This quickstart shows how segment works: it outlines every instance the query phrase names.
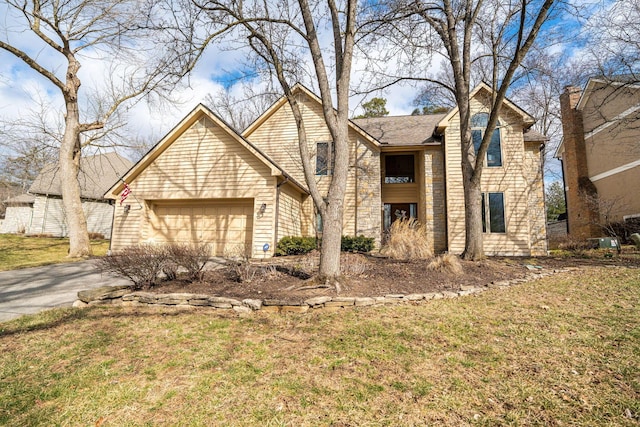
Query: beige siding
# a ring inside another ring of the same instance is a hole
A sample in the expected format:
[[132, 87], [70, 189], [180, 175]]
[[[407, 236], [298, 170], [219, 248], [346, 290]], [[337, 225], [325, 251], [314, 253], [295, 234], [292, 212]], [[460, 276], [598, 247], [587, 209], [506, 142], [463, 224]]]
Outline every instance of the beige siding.
[[612, 170], [640, 160], [640, 119], [632, 123], [630, 122], [620, 123], [613, 125], [598, 133], [592, 136], [585, 135], [585, 147], [589, 177], [596, 177], [600, 174], [606, 173]]
[[[508, 114], [509, 110], [505, 107], [500, 118], [501, 126], [502, 167], [485, 167], [482, 176], [481, 188], [483, 192], [504, 192], [506, 234], [484, 233], [484, 247], [486, 255], [530, 255], [532, 241], [528, 216], [529, 196], [528, 171], [525, 165], [525, 156], [522, 129], [523, 125], [520, 117], [514, 114]], [[447, 209], [449, 252], [460, 253], [464, 250], [465, 228], [464, 192], [462, 179], [459, 116], [455, 115], [452, 119], [445, 133], [446, 149]], [[471, 108], [473, 113], [484, 111], [488, 111], [487, 104], [482, 102], [481, 96], [471, 99]]]
[[[343, 235], [363, 235], [380, 238], [380, 177], [379, 152], [368, 142], [363, 140], [354, 129], [349, 129], [350, 156], [343, 219]], [[305, 182], [299, 150], [297, 129], [289, 106], [286, 102], [247, 137], [250, 141], [264, 152], [295, 179], [301, 182]], [[320, 104], [301, 94], [299, 98], [308, 141], [308, 146], [311, 157], [311, 164], [315, 169], [315, 155], [317, 142], [331, 142], [331, 137], [325, 122]], [[331, 176], [315, 176], [320, 192], [326, 194], [330, 184]], [[314, 235], [315, 220], [307, 221], [303, 235]], [[315, 218], [313, 204], [305, 203], [304, 213], [307, 218]]]
[[[120, 206], [116, 210], [114, 222], [116, 232], [112, 244], [112, 249], [117, 250], [126, 246], [146, 241], [152, 237], [150, 224], [151, 206], [145, 201], [201, 199], [209, 200], [220, 199], [253, 199], [253, 207], [254, 217], [250, 233], [253, 237], [253, 254], [263, 256], [262, 245], [268, 242], [272, 249], [274, 245], [275, 211], [275, 199], [276, 177], [271, 176], [270, 168], [251, 153], [230, 135], [207, 118], [202, 118], [190, 128], [180, 135], [147, 167], [130, 184], [133, 194], [126, 201], [133, 206], [127, 214]], [[260, 207], [263, 203], [267, 205], [264, 213], [257, 217]]]
[[[589, 177], [597, 189], [600, 211], [600, 223], [622, 221], [624, 216], [640, 214], [640, 199], [637, 195], [640, 184], [640, 89], [633, 86], [624, 87], [597, 83], [588, 94], [588, 99], [582, 109], [585, 137], [585, 147]], [[598, 130], [594, 128], [603, 124]], [[595, 129], [596, 132], [588, 133]]]
[[445, 187], [444, 164], [443, 152], [441, 147], [430, 147], [424, 150], [422, 168], [423, 172], [424, 195], [421, 204], [424, 208], [424, 212], [419, 212], [430, 232], [434, 252], [442, 252], [447, 250], [446, 214], [445, 197]]
[[[357, 206], [355, 229], [353, 235], [357, 236], [362, 235], [369, 237], [373, 237], [375, 245], [379, 247], [381, 239], [382, 221], [382, 217], [381, 178], [381, 166], [380, 153], [377, 149], [373, 149], [369, 143], [358, 137], [355, 147], [355, 174], [354, 178], [355, 194], [355, 205]], [[347, 196], [347, 202], [351, 199]], [[351, 130], [351, 134], [356, 133]]]
[[278, 225], [278, 240], [285, 236], [300, 236], [303, 234], [302, 229], [302, 223], [301, 219], [302, 215], [302, 198], [298, 191], [295, 191], [290, 185], [285, 185], [281, 188], [279, 204]]
[[528, 188], [528, 194], [527, 217], [529, 221], [529, 227], [531, 246], [531, 255], [536, 256], [542, 256], [547, 255], [547, 246], [548, 242], [547, 237], [546, 211], [544, 194], [543, 175], [541, 161], [542, 151], [539, 143], [531, 143], [525, 145], [525, 151], [524, 176], [526, 180]]
[[600, 200], [600, 223], [606, 224], [605, 214], [611, 222], [622, 221], [625, 215], [636, 215], [640, 214], [640, 197], [638, 197], [638, 189], [640, 189], [640, 165], [636, 167], [599, 180], [594, 183], [597, 189]]
[[[600, 82], [596, 82], [589, 92], [587, 102], [581, 107], [584, 127], [584, 131], [587, 133], [606, 123], [611, 123], [613, 119], [622, 114], [630, 108], [637, 107], [640, 101], [639, 96], [640, 90], [633, 85], [625, 86], [619, 85], [615, 86]], [[637, 111], [624, 118], [622, 122], [637, 119], [638, 113]]]

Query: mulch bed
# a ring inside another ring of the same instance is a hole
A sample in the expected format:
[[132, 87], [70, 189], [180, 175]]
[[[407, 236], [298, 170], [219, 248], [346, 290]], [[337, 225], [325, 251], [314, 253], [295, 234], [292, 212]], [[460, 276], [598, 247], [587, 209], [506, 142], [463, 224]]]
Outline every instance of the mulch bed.
[[[607, 258], [601, 252], [592, 257], [586, 258], [547, 257], [535, 258], [501, 257], [489, 258], [480, 262], [460, 261], [464, 273], [452, 273], [445, 270], [427, 269], [428, 260], [401, 261], [359, 254], [342, 254], [342, 265], [346, 272], [342, 280], [340, 296], [363, 297], [382, 296], [392, 294], [420, 294], [447, 291], [458, 291], [465, 286], [481, 286], [497, 282], [525, 277], [533, 271], [547, 271], [579, 266], [640, 266], [640, 254], [636, 253], [626, 256]], [[312, 276], [317, 269], [318, 253], [303, 256], [281, 257], [252, 262], [250, 269], [225, 266], [207, 271], [202, 282], [191, 282], [179, 279], [164, 282], [146, 291], [157, 293], [192, 293], [243, 299], [248, 298], [299, 301], [318, 296], [338, 296], [334, 288], [321, 288]], [[239, 281], [238, 275], [244, 275], [245, 281]], [[540, 267], [533, 270], [526, 265]]]

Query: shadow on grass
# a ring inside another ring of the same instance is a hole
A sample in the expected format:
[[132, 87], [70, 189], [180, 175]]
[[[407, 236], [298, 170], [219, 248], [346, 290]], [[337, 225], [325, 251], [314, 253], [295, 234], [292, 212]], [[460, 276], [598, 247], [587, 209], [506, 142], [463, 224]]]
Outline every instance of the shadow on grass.
[[187, 313], [191, 313], [194, 311], [186, 309], [184, 310], [176, 309], [172, 310], [154, 311], [145, 310], [144, 306], [141, 310], [137, 308], [130, 310], [119, 310], [115, 313], [114, 310], [104, 310], [107, 308], [116, 308], [105, 306], [97, 306], [79, 309], [75, 308], [58, 308], [44, 311], [37, 314], [25, 315], [16, 319], [0, 323], [0, 338], [26, 333], [53, 329], [73, 321], [109, 319], [126, 318], [142, 318], [162, 316], [163, 317], [175, 317]]

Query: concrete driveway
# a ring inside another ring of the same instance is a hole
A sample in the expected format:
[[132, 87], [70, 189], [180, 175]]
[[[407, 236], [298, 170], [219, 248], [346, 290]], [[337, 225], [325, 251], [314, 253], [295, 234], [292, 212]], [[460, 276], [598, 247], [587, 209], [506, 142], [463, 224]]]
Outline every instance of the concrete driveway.
[[36, 313], [45, 309], [64, 306], [71, 306], [76, 299], [78, 291], [106, 285], [124, 285], [131, 284], [128, 280], [101, 274], [95, 267], [96, 260], [60, 264], [16, 270], [0, 272], [0, 322], [12, 319], [25, 314]]

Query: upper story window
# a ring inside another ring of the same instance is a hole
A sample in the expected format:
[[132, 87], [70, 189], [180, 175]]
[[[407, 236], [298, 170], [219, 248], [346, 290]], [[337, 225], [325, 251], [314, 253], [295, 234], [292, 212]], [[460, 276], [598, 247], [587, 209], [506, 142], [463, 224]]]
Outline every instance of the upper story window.
[[[502, 166], [501, 144], [500, 131], [500, 122], [498, 121], [496, 125], [496, 129], [493, 132], [487, 152], [486, 163], [488, 167], [498, 167]], [[488, 123], [489, 117], [489, 113], [478, 113], [471, 117], [472, 139], [475, 151], [478, 151]]]
[[332, 175], [333, 164], [335, 156], [335, 147], [333, 143], [327, 142], [317, 142], [316, 161], [316, 175]]
[[414, 154], [402, 155], [385, 155], [385, 173], [384, 182], [385, 184], [396, 183], [415, 183], [415, 165]]

